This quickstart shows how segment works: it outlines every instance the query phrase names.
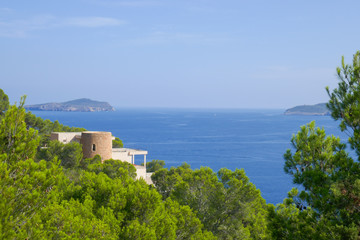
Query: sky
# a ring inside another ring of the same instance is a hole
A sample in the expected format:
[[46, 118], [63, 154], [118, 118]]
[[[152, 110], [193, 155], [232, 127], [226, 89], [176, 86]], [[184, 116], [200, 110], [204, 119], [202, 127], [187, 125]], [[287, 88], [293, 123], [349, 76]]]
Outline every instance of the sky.
[[117, 107], [216, 108], [275, 108], [284, 109], [299, 105], [325, 102], [329, 99], [324, 87], [337, 87], [336, 67], [340, 66], [342, 55], [347, 63], [351, 63], [353, 54], [360, 49], [359, 13], [360, 1], [356, 1], [264, 0], [247, 1], [243, 0], [65, 0], [58, 1], [40, 0], [1, 0], [0, 5], [0, 86], [9, 96], [11, 102], [19, 102], [21, 95], [27, 95], [27, 104], [62, 102], [79, 98], [90, 98], [94, 100], [105, 101]]

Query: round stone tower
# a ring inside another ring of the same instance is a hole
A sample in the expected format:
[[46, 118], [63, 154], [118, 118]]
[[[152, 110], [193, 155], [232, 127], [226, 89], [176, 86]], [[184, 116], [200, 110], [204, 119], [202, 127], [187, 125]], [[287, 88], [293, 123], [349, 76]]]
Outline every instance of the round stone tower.
[[102, 161], [107, 160], [112, 158], [112, 137], [111, 132], [101, 132], [85, 131], [87, 132], [82, 132], [81, 137], [80, 143], [82, 144], [83, 153], [83, 157], [86, 158], [92, 158], [97, 154], [101, 156]]

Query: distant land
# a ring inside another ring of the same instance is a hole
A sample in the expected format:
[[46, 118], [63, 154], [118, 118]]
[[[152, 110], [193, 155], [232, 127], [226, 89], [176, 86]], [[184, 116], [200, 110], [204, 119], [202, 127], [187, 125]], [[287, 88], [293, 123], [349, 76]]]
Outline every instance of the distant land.
[[59, 103], [47, 103], [43, 104], [29, 105], [25, 106], [25, 109], [29, 110], [44, 111], [56, 111], [77, 112], [89, 112], [110, 111], [115, 111], [114, 107], [112, 107], [109, 103], [105, 102], [96, 101], [86, 98], [81, 98], [83, 99], [78, 99], [70, 101]]
[[326, 104], [327, 103], [319, 103], [321, 104], [311, 105], [303, 105], [294, 107], [286, 110], [284, 114], [285, 115], [309, 115], [326, 116], [331, 115], [330, 111], [327, 109]]

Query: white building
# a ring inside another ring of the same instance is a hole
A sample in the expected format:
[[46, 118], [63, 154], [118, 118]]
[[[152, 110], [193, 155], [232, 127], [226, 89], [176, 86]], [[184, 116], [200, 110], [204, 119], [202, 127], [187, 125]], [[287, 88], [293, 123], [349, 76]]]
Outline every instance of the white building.
[[[85, 131], [87, 132], [55, 132], [51, 133], [50, 139], [59, 141], [65, 144], [72, 142], [77, 142], [82, 144], [83, 154], [84, 158], [91, 158], [98, 154], [102, 159], [102, 161], [110, 159], [124, 161], [134, 165], [137, 175], [136, 179], [143, 178], [148, 184], [152, 184], [151, 177], [150, 179], [151, 174], [146, 174], [146, 156], [148, 152], [144, 150], [140, 150], [127, 148], [112, 148], [112, 141], [114, 138], [110, 132]], [[135, 164], [135, 156], [139, 156], [137, 155], [143, 156], [143, 166]]]

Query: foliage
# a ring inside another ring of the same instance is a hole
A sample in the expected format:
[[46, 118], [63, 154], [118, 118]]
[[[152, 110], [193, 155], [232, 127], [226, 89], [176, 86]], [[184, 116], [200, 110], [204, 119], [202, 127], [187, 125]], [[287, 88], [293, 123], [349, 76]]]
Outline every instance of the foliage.
[[6, 111], [9, 107], [9, 99], [7, 95], [6, 95], [2, 89], [0, 89], [0, 119], [4, 116]]
[[61, 160], [60, 161], [60, 165], [64, 167], [65, 168], [73, 168], [78, 167], [83, 157], [82, 151], [82, 147], [79, 143], [75, 142], [71, 142], [67, 144], [64, 144], [58, 141], [50, 141], [48, 147], [44, 147], [39, 150], [37, 154], [36, 158], [40, 160], [42, 159], [47, 161], [51, 161], [55, 159]]
[[165, 166], [165, 161], [163, 160], [152, 160], [151, 162], [147, 162], [146, 165], [146, 171], [149, 172], [155, 172], [161, 169]]
[[[330, 100], [327, 106], [335, 120], [341, 120], [340, 128], [349, 135], [350, 147], [356, 151], [358, 158], [355, 162], [345, 150], [346, 146], [336, 137], [326, 135], [324, 129], [316, 128], [314, 121], [303, 127], [291, 140], [293, 151], [289, 150], [284, 154], [285, 162], [284, 171], [293, 177], [293, 182], [300, 186], [300, 190], [295, 188], [291, 190], [283, 203], [276, 206], [266, 204], [259, 191], [249, 180], [243, 170], [220, 169], [216, 175], [210, 168], [203, 167], [193, 171], [187, 163], [177, 168], [163, 169], [164, 161], [154, 160], [147, 164], [149, 170], [155, 172], [152, 177], [155, 186], [147, 185], [144, 180], [135, 180], [135, 168], [130, 164], [115, 160], [109, 160], [102, 162], [99, 156], [89, 159], [82, 160], [81, 147], [78, 143], [66, 144], [49, 141], [49, 134], [54, 131], [81, 131], [85, 129], [65, 127], [57, 121], [43, 120], [30, 113], [26, 113], [23, 107], [25, 98], [21, 99], [19, 106], [9, 106], [7, 95], [0, 90], [0, 239], [9, 239], [191, 239], [358, 239], [360, 231], [360, 132], [360, 51], [354, 55], [352, 66], [345, 64], [343, 58], [341, 68], [336, 69], [340, 80], [338, 88], [332, 91], [327, 88]], [[122, 147], [121, 139], [116, 138], [113, 144], [117, 147]], [[40, 142], [48, 145], [47, 148], [38, 148]]]
[[[201, 222], [190, 208], [179, 204], [171, 200], [163, 201], [161, 195], [152, 187], [146, 184], [143, 180], [135, 181], [135, 168], [130, 164], [114, 160], [108, 160], [102, 163], [99, 156], [79, 162], [81, 158], [81, 148], [79, 144], [63, 144], [55, 141], [50, 143], [49, 147], [41, 149], [37, 154], [39, 140], [38, 131], [25, 125], [24, 98], [18, 106], [11, 106], [1, 121], [0, 132], [0, 239], [154, 239], [215, 239], [211, 233], [204, 230]], [[66, 169], [60, 169], [60, 160]], [[32, 161], [36, 154], [39, 159]]]
[[[331, 188], [339, 179], [339, 177], [347, 177], [347, 173], [343, 170], [356, 170], [359, 166], [347, 154], [344, 150], [346, 145], [340, 143], [340, 139], [333, 136], [326, 137], [324, 129], [315, 128], [315, 122], [312, 122], [306, 126], [303, 126], [296, 136], [295, 134], [291, 141], [296, 152], [293, 155], [289, 149], [284, 156], [285, 160], [285, 172], [293, 176], [293, 180], [295, 184], [300, 184], [304, 186], [304, 190], [300, 193], [300, 199], [305, 202], [303, 205], [309, 204], [320, 212], [328, 210], [330, 204], [335, 207], [334, 197]], [[345, 167], [351, 169], [343, 169]], [[342, 165], [343, 168], [338, 167]]]
[[101, 162], [101, 160], [100, 156], [96, 155], [94, 158], [90, 159], [86, 159], [84, 160], [84, 164], [82, 164], [82, 168], [85, 170], [92, 172], [98, 173], [102, 172], [112, 179], [119, 178], [123, 178], [123, 176], [128, 177], [135, 179], [136, 175], [136, 169], [132, 164], [118, 160], [114, 160], [112, 159]]
[[63, 200], [60, 204], [58, 203], [52, 204], [47, 206], [41, 210], [41, 214], [39, 218], [39, 225], [42, 231], [41, 236], [42, 239], [104, 239], [118, 239], [115, 233], [106, 222], [98, 218], [93, 214], [92, 209], [95, 202], [87, 197], [83, 203], [73, 199], [68, 200]]
[[174, 221], [176, 225], [176, 239], [218, 239], [210, 232], [202, 231], [202, 225], [201, 221], [197, 218], [195, 213], [191, 209], [189, 206], [183, 206], [179, 204], [179, 203], [168, 198], [165, 202], [166, 208]]
[[[102, 172], [98, 173], [85, 171], [80, 171], [78, 179], [73, 181], [65, 190], [65, 200], [69, 200], [73, 199], [85, 205], [85, 201], [93, 200], [92, 212], [96, 217], [107, 224], [113, 233], [117, 235], [119, 239], [176, 239], [178, 234], [182, 234], [201, 239], [207, 239], [203, 236], [211, 236], [211, 234], [206, 232], [202, 232], [202, 224], [189, 209], [181, 211], [174, 210], [175, 203], [175, 208], [179, 209], [176, 203], [170, 201], [166, 203], [162, 201], [161, 196], [154, 188], [150, 188], [143, 180], [135, 181], [129, 176], [120, 178], [110, 178]], [[177, 229], [185, 224], [178, 221], [182, 218], [187, 220], [188, 228]]]
[[27, 130], [25, 122], [25, 110], [23, 106], [25, 98], [22, 98], [19, 106], [11, 106], [5, 115], [1, 122], [0, 129], [0, 191], [1, 195], [0, 202], [0, 238], [2, 239], [25, 238], [25, 236], [32, 236], [31, 227], [34, 220], [42, 207], [47, 205], [51, 199], [55, 196], [55, 190], [57, 182], [62, 178], [61, 171], [56, 164], [52, 163], [46, 164], [45, 160], [37, 163], [31, 159], [34, 157], [39, 140], [36, 131], [32, 129]]
[[115, 148], [123, 148], [123, 142], [117, 137], [115, 137], [115, 140], [112, 140], [112, 147]]
[[190, 169], [190, 165], [184, 164], [177, 168], [172, 167], [170, 170], [165, 169], [161, 169], [153, 174], [152, 179], [156, 188], [162, 195], [164, 199], [171, 199], [178, 202], [180, 205], [187, 206], [196, 211], [196, 215], [204, 225], [205, 229], [211, 232], [220, 239], [265, 239], [267, 236], [267, 222], [266, 218], [267, 212], [267, 207], [264, 200], [261, 196], [259, 192], [246, 176], [244, 170], [235, 170], [234, 172], [227, 169], [221, 169], [217, 175], [209, 168], [203, 167], [194, 171]]
[[44, 120], [41, 117], [37, 117], [33, 114], [31, 112], [27, 112], [25, 117], [25, 121], [28, 128], [32, 128], [36, 130], [38, 130], [40, 137], [41, 137], [40, 146], [44, 146], [49, 144], [50, 142], [50, 136], [51, 132], [82, 132], [87, 130], [83, 128], [65, 126], [62, 124], [60, 124], [57, 120], [53, 122], [48, 119]]
[[[295, 152], [288, 149], [284, 156], [285, 160], [285, 172], [293, 176], [293, 182], [302, 186], [302, 190], [293, 189], [286, 200], [275, 208], [270, 209], [270, 228], [274, 238], [285, 239], [358, 239], [360, 232], [360, 211], [359, 207], [360, 199], [360, 165], [358, 161], [354, 161], [345, 150], [345, 144], [341, 143], [339, 138], [332, 136], [326, 136], [325, 130], [314, 127], [316, 123], [312, 122], [306, 126], [302, 126], [299, 132], [293, 136], [291, 141]], [[330, 99], [327, 105], [331, 112], [331, 116], [336, 120], [341, 120], [340, 128], [348, 134], [351, 148], [355, 150], [359, 161], [360, 147], [360, 106], [359, 102], [360, 96], [360, 51], [354, 55], [352, 66], [345, 64], [343, 57], [341, 68], [336, 68], [340, 81], [338, 87], [332, 92], [327, 88]]]
[[15, 106], [11, 106], [9, 110], [5, 114], [4, 118], [1, 120], [0, 131], [0, 152], [4, 157], [3, 161], [6, 163], [11, 164], [17, 163], [20, 160], [24, 160], [35, 157], [36, 151], [36, 147], [38, 146], [39, 140], [37, 132], [33, 129], [28, 130], [24, 121], [25, 115], [25, 110], [23, 107], [25, 101], [25, 97], [23, 97], [20, 102], [19, 107]]
[[289, 198], [285, 199], [282, 204], [279, 204], [275, 207], [272, 205], [269, 206], [269, 229], [271, 229], [272, 237], [274, 239], [281, 239], [285, 240], [292, 239], [323, 239], [316, 235], [316, 229], [318, 225], [314, 216], [314, 211], [310, 208], [305, 208], [301, 211], [298, 206], [294, 203], [293, 196], [298, 195], [298, 190], [294, 188], [289, 192]]
[[[354, 225], [359, 225], [360, 213], [357, 206], [360, 201], [360, 182], [358, 179], [360, 172], [360, 164], [352, 160], [345, 151], [345, 145], [340, 143], [340, 139], [333, 136], [326, 136], [325, 131], [319, 128], [315, 128], [315, 123], [312, 122], [306, 126], [303, 126], [299, 132], [293, 136], [291, 141], [295, 150], [295, 154], [288, 150], [284, 156], [285, 160], [285, 172], [293, 176], [293, 182], [303, 186], [303, 190], [299, 192], [294, 190], [290, 197], [291, 204], [277, 206], [277, 210], [272, 212], [275, 220], [284, 219], [284, 213], [292, 212], [291, 220], [297, 223], [296, 228], [302, 225], [312, 226], [323, 226], [311, 229], [314, 239], [326, 239], [330, 236], [335, 239], [351, 239], [358, 234], [359, 229], [354, 228]], [[287, 224], [281, 227], [271, 228], [276, 231], [275, 236], [285, 235], [284, 239], [289, 239], [286, 233], [293, 233], [293, 239], [299, 239], [304, 232], [299, 231], [297, 236], [295, 231], [291, 225]], [[310, 214], [311, 217], [304, 218]]]
[[[117, 160], [107, 160], [102, 162], [100, 156], [82, 160], [81, 144], [75, 143], [63, 144], [57, 141], [48, 142], [45, 137], [52, 131], [60, 131], [67, 128], [56, 121], [43, 120], [25, 112], [23, 98], [19, 106], [11, 106], [1, 121], [0, 130], [0, 213], [0, 239], [9, 239], [152, 239], [267, 239], [266, 212], [266, 205], [259, 192], [246, 176], [243, 170], [231, 171], [223, 168], [217, 175], [208, 167], [193, 171], [187, 163], [178, 168], [163, 169], [164, 161], [154, 160], [148, 164], [150, 170], [155, 172], [156, 187], [146, 184], [144, 180], [135, 180], [136, 170], [133, 165]], [[39, 141], [47, 143], [47, 147], [39, 148]]]
[[349, 136], [349, 142], [352, 148], [356, 150], [358, 156], [360, 156], [360, 50], [354, 54], [353, 59], [353, 65], [345, 64], [344, 57], [342, 57], [341, 68], [339, 66], [337, 69], [337, 74], [340, 81], [337, 88], [331, 92], [327, 86], [327, 91], [329, 95], [330, 99], [327, 105], [331, 112], [331, 116], [336, 120], [341, 120], [340, 126], [341, 130], [346, 132]]

